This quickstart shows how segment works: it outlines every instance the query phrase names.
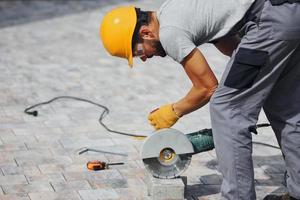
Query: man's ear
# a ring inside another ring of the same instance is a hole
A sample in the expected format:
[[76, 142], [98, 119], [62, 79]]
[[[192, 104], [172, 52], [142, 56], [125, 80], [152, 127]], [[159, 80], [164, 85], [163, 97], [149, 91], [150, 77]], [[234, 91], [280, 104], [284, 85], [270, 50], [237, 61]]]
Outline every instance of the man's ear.
[[150, 39], [154, 38], [154, 35], [152, 31], [148, 26], [144, 25], [142, 25], [140, 29], [139, 34], [142, 39]]

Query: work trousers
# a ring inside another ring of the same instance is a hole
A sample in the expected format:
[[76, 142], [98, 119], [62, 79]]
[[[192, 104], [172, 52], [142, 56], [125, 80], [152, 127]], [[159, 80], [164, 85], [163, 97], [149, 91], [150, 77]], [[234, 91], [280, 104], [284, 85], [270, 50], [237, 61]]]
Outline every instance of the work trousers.
[[222, 199], [233, 200], [252, 200], [256, 199], [254, 184], [254, 176], [252, 156], [252, 136], [248, 128], [257, 123], [259, 113], [263, 108], [275, 134], [285, 159], [288, 174], [287, 185], [289, 194], [300, 200], [300, 44], [300, 3], [289, 3], [273, 6], [270, 1], [256, 0], [262, 2], [253, 9], [255, 13], [250, 14], [250, 20], [246, 22], [244, 28], [244, 35], [238, 47], [234, 52], [227, 66], [219, 85], [210, 102], [211, 117], [214, 140], [218, 161], [218, 166], [223, 176], [221, 191]]

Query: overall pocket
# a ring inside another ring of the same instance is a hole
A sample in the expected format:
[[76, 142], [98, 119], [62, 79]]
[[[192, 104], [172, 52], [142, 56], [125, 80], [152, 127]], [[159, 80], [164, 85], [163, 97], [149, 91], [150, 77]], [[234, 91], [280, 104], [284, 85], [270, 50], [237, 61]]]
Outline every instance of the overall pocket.
[[244, 89], [249, 88], [252, 86], [255, 79], [259, 73], [262, 66], [264, 66], [268, 58], [268, 52], [259, 50], [240, 48], [237, 53], [236, 52], [235, 58], [230, 70], [224, 83], [224, 85], [231, 88], [240, 89]]

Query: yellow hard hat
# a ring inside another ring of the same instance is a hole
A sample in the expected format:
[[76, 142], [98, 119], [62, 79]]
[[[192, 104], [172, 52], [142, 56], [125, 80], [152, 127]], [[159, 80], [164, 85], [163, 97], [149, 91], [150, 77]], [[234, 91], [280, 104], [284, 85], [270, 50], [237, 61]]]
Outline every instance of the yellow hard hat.
[[127, 59], [131, 68], [133, 66], [132, 43], [132, 39], [137, 21], [137, 15], [134, 6], [127, 6], [123, 7], [116, 8], [107, 13], [104, 17], [100, 29], [100, 36], [102, 41], [105, 48], [111, 55]]

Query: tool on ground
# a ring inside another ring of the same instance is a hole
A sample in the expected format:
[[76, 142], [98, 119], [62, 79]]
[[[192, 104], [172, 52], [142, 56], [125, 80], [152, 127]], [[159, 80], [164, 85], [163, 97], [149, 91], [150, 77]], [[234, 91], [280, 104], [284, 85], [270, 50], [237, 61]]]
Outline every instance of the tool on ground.
[[117, 163], [107, 163], [102, 161], [96, 160], [92, 161], [89, 161], [87, 164], [87, 168], [90, 170], [96, 171], [100, 170], [109, 169], [109, 166], [114, 165], [121, 165], [125, 164], [121, 162]]
[[[145, 167], [147, 171], [155, 177], [164, 179], [175, 178], [181, 175], [188, 167], [191, 161], [192, 155], [214, 149], [214, 145], [213, 138], [212, 129], [205, 129], [192, 133], [186, 134], [174, 129], [168, 128], [166, 129], [161, 129], [157, 131], [151, 136], [146, 139], [143, 144], [141, 152], [141, 157]], [[258, 125], [251, 127], [253, 132], [257, 135], [256, 128], [271, 126], [268, 124], [258, 124]], [[260, 144], [274, 148], [279, 149], [278, 147], [257, 142], [252, 142], [255, 144]]]
[[85, 153], [89, 151], [93, 152], [102, 153], [117, 155], [126, 157], [128, 156], [127, 154], [115, 152], [102, 150], [89, 148], [85, 147], [81, 148], [78, 152], [79, 155]]

